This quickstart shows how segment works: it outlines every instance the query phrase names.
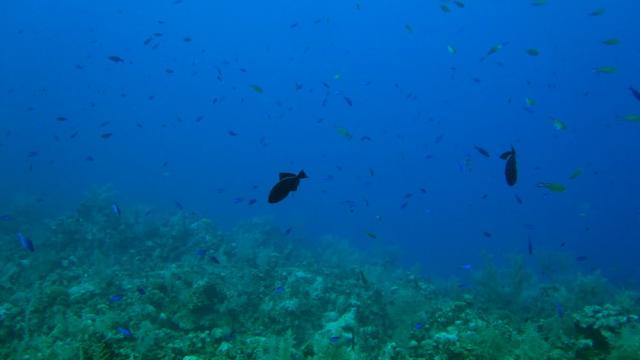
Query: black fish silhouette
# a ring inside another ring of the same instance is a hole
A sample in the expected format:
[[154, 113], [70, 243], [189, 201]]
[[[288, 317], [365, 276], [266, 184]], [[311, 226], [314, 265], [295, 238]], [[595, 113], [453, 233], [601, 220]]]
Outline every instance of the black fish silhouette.
[[506, 181], [509, 186], [514, 186], [517, 181], [517, 171], [516, 156], [516, 152], [513, 146], [511, 146], [511, 151], [504, 152], [500, 157], [501, 159], [506, 160], [505, 173]]
[[275, 184], [271, 190], [268, 198], [268, 202], [273, 204], [282, 201], [292, 191], [296, 191], [299, 185], [300, 179], [304, 179], [308, 177], [302, 169], [297, 175], [292, 173], [279, 173], [279, 182]]

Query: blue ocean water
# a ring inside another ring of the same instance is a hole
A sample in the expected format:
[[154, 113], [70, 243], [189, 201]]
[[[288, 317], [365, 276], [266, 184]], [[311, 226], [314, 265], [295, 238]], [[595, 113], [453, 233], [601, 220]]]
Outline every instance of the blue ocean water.
[[[635, 1], [398, 1], [147, 1], [22, 1], [0, 2], [0, 175], [0, 215], [15, 217], [16, 207], [28, 212], [29, 222], [2, 227], [4, 257], [26, 256], [15, 236], [18, 230], [30, 235], [37, 252], [47, 250], [47, 238], [38, 238], [39, 230], [53, 219], [73, 212], [92, 187], [109, 186], [123, 214], [142, 206], [158, 218], [188, 211], [213, 220], [223, 231], [251, 218], [267, 218], [308, 245], [325, 236], [336, 237], [365, 253], [383, 251], [407, 269], [418, 266], [420, 274], [444, 278], [465, 276], [465, 266], [480, 267], [490, 255], [501, 265], [514, 255], [522, 255], [535, 273], [538, 254], [556, 254], [570, 260], [581, 273], [601, 272], [615, 284], [637, 289], [640, 278], [640, 203], [638, 158], [640, 150], [640, 102], [640, 80], [639, 3]], [[266, 199], [280, 172], [307, 172], [297, 190], [275, 205]], [[505, 183], [505, 161], [499, 157], [513, 147], [516, 151], [518, 179], [513, 187]]]

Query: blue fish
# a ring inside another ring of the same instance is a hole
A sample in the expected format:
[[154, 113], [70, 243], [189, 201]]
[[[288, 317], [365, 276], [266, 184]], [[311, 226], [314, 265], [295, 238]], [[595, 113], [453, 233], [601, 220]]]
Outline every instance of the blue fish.
[[18, 238], [21, 245], [24, 249], [29, 251], [30, 252], [34, 252], [35, 250], [34, 246], [31, 240], [23, 235], [22, 233], [18, 233]]
[[283, 286], [279, 286], [275, 288], [275, 293], [280, 294], [284, 293], [285, 289]]
[[14, 218], [11, 215], [7, 214], [3, 215], [0, 215], [0, 221], [10, 221]]
[[329, 339], [330, 343], [332, 344], [336, 344], [340, 341], [341, 337], [336, 335], [337, 336], [331, 336]]
[[113, 303], [115, 302], [119, 302], [123, 300], [124, 299], [124, 295], [120, 294], [115, 294], [110, 297], [109, 301]]
[[116, 329], [119, 333], [125, 337], [130, 337], [132, 336], [132, 332], [128, 329], [123, 327], [117, 327]]
[[143, 287], [139, 287], [137, 290], [137, 292], [141, 295], [145, 295], [146, 293], [145, 289]]
[[112, 211], [118, 216], [122, 215], [121, 214], [121, 210], [117, 204], [113, 203], [112, 206]]
[[420, 322], [418, 322], [414, 325], [414, 329], [416, 330], [420, 330], [424, 328], [424, 324]]
[[557, 304], [556, 302], [556, 312], [559, 318], [563, 318], [564, 316], [564, 309], [562, 305], [558, 302]]

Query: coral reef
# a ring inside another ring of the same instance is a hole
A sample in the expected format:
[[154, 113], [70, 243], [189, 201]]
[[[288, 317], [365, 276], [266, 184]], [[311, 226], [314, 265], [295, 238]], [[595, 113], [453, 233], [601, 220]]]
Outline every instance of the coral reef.
[[[0, 358], [8, 359], [314, 359], [588, 359], [633, 359], [640, 351], [639, 307], [637, 292], [617, 289], [598, 273], [583, 275], [576, 273], [542, 279], [519, 258], [514, 258], [509, 266], [501, 270], [488, 259], [484, 268], [473, 270], [473, 282], [459, 286], [454, 283], [429, 280], [393, 264], [390, 258], [366, 256], [350, 248], [346, 241], [330, 237], [318, 240], [322, 246], [305, 246], [301, 239], [290, 237], [267, 221], [258, 219], [237, 226], [229, 233], [220, 232], [213, 221], [182, 212], [168, 216], [146, 216], [134, 209], [117, 214], [111, 211], [112, 197], [107, 189], [98, 189], [84, 200], [76, 212], [42, 224], [38, 231], [45, 239], [32, 256], [5, 249], [0, 267]], [[10, 238], [12, 229], [0, 230], [0, 238]], [[546, 258], [545, 267], [554, 268]]]

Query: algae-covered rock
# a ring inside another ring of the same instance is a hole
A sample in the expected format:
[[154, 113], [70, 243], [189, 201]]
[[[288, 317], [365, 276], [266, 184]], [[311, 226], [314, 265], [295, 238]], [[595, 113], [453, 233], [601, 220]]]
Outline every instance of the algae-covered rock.
[[607, 304], [603, 306], [587, 306], [580, 312], [574, 315], [577, 334], [592, 342], [592, 346], [581, 353], [608, 354], [611, 350], [612, 345], [615, 341], [617, 336], [625, 325], [637, 322], [638, 316], [631, 314], [623, 313], [619, 307], [614, 305]]

